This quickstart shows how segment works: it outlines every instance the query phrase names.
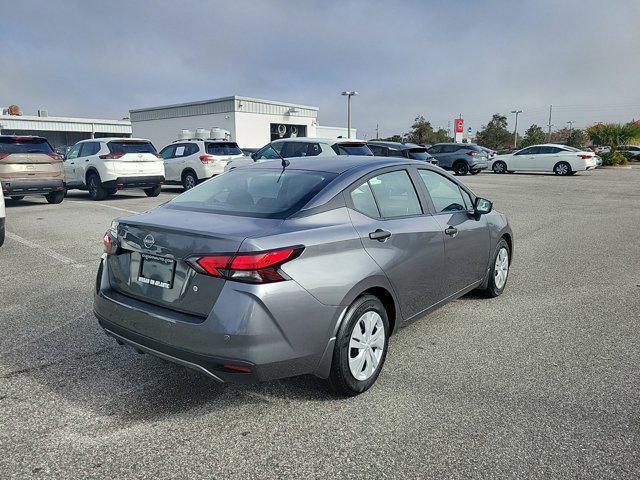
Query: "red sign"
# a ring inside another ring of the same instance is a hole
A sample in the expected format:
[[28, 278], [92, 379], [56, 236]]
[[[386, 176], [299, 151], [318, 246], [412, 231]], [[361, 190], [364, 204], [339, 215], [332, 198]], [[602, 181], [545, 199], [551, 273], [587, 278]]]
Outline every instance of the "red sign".
[[458, 133], [463, 133], [464, 131], [464, 120], [460, 118], [456, 118], [458, 119], [455, 119], [455, 132]]

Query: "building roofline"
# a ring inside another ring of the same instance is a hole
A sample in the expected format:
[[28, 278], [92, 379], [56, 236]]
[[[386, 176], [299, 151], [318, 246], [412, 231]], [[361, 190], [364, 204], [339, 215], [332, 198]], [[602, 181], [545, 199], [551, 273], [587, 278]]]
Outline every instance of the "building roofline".
[[[224, 103], [222, 102], [241, 100], [274, 105], [308, 109], [318, 111], [320, 107], [311, 106], [300, 104], [255, 98], [253, 97], [240, 96], [234, 95], [235, 96], [230, 96], [204, 100], [166, 105], [161, 106], [133, 109], [129, 110], [130, 113], [136, 113], [153, 111], [174, 108], [185, 107], [215, 103]], [[236, 110], [234, 107], [234, 111], [242, 111], [240, 110]]]
[[27, 121], [54, 122], [70, 123], [95, 124], [105, 124], [116, 125], [131, 126], [130, 120], [119, 120], [99, 119], [91, 118], [69, 117], [64, 117], [44, 116], [46, 117], [31, 115], [0, 115], [0, 120], [7, 120], [18, 121], [22, 120]]

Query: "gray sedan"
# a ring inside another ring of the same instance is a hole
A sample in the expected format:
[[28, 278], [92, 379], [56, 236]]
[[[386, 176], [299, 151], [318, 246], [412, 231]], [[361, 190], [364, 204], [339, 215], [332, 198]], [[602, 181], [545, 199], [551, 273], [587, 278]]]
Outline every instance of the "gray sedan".
[[311, 373], [327, 380], [341, 395], [357, 395], [375, 383], [384, 363], [390, 336], [401, 326], [477, 288], [494, 298], [505, 289], [513, 250], [513, 236], [505, 215], [492, 210], [492, 202], [476, 196], [453, 176], [427, 163], [408, 159], [341, 156], [322, 160], [298, 158], [260, 163], [253, 168], [233, 170], [208, 181], [145, 213], [116, 220], [103, 239], [105, 249], [95, 285], [94, 311], [103, 329], [120, 343], [197, 370], [219, 381], [257, 381]]

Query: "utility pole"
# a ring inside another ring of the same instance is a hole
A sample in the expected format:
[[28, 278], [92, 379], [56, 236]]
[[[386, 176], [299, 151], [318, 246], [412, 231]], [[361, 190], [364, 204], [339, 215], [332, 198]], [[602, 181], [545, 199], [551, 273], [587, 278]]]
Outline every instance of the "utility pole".
[[348, 100], [348, 136], [347, 138], [351, 138], [351, 97], [359, 94], [358, 93], [357, 91], [343, 91], [342, 94], [343, 96], [347, 96]]
[[552, 105], [550, 105], [549, 112], [548, 131], [548, 137], [547, 141], [550, 142], [551, 138], [551, 130], [552, 126], [553, 126], [551, 122], [552, 120]]
[[522, 114], [522, 110], [514, 110], [510, 112], [513, 114], [515, 114], [515, 119], [514, 138], [514, 149], [517, 149], [517, 134], [518, 116], [521, 112]]
[[379, 126], [380, 125], [376, 124], [376, 139], [380, 139], [379, 132]]
[[568, 121], [565, 123], [569, 124], [569, 129], [571, 133], [572, 130], [574, 121]]

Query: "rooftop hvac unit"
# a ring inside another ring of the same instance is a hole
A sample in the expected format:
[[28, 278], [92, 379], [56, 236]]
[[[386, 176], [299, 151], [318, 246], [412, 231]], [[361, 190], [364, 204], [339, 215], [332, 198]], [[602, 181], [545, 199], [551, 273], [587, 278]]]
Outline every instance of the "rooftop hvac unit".
[[2, 111], [2, 115], [9, 115], [9, 109], [7, 108], [3, 108]]
[[195, 130], [195, 134], [193, 138], [200, 139], [205, 140], [203, 139], [208, 139], [210, 135], [210, 132], [206, 129], [202, 128], [198, 128]]
[[210, 133], [210, 139], [215, 140], [228, 140], [232, 137], [231, 136], [230, 132], [224, 129], [217, 127], [212, 127]]
[[38, 116], [41, 117], [48, 117], [48, 110], [44, 110], [40, 109], [39, 111], [38, 109]]
[[187, 129], [182, 129], [179, 135], [179, 140], [188, 140], [192, 138], [193, 138], [193, 132]]

